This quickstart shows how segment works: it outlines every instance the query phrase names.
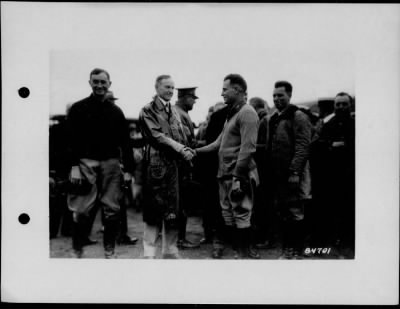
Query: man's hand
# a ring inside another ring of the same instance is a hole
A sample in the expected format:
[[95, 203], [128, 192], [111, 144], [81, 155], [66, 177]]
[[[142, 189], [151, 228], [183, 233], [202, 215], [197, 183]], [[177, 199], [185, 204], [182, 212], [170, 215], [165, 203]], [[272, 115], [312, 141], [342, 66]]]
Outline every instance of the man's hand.
[[190, 161], [192, 160], [194, 156], [194, 152], [191, 148], [187, 147], [185, 147], [181, 152], [181, 153], [183, 157], [186, 161]]
[[187, 149], [191, 152], [194, 157], [198, 154], [197, 153], [196, 149], [193, 149], [188, 147]]
[[124, 172], [123, 177], [125, 183], [134, 183], [135, 180], [131, 173], [127, 172]]
[[131, 173], [127, 172], [124, 172], [123, 175], [123, 187], [126, 188], [130, 188], [132, 183], [134, 183], [134, 178]]
[[239, 179], [234, 177], [233, 179], [232, 186], [232, 191], [240, 191], [241, 189], [241, 184]]
[[54, 178], [53, 177], [49, 177], [49, 184], [50, 190], [54, 190], [56, 187], [56, 182]]
[[70, 178], [70, 182], [73, 184], [81, 184], [83, 179], [83, 177], [80, 170], [79, 166], [73, 166], [71, 169]]
[[288, 181], [289, 185], [294, 186], [294, 187], [299, 185], [300, 181], [300, 179], [299, 175], [295, 174], [291, 174], [289, 177]]
[[345, 146], [345, 145], [344, 141], [337, 141], [332, 143], [332, 147], [341, 147]]
[[239, 178], [234, 177], [233, 179], [231, 193], [231, 199], [235, 200], [239, 200], [243, 198], [244, 194], [243, 188], [241, 182]]

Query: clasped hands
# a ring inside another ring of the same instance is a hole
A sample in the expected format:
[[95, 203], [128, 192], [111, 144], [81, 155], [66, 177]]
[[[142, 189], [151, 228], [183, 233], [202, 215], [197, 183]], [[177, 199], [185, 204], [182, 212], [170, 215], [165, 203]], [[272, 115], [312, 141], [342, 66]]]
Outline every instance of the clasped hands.
[[181, 153], [185, 161], [191, 161], [196, 155], [196, 151], [193, 149], [189, 147], [185, 147], [181, 150], [180, 154]]

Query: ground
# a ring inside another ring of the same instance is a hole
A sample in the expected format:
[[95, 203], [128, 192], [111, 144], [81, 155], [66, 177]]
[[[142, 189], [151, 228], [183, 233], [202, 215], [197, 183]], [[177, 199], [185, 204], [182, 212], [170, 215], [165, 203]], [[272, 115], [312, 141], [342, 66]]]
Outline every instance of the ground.
[[[131, 208], [128, 208], [128, 235], [132, 237], [136, 237], [140, 240], [134, 245], [116, 245], [116, 253], [118, 259], [132, 259], [143, 258], [143, 251], [142, 238], [144, 225], [141, 212]], [[102, 244], [101, 219], [98, 213], [93, 227], [91, 237], [92, 239], [99, 240], [97, 244], [84, 247], [84, 258], [104, 258], [104, 253]], [[71, 238], [58, 235], [58, 237], [50, 239], [50, 257], [55, 258], [73, 258]], [[352, 256], [352, 251], [346, 248], [338, 250], [332, 247], [328, 254], [321, 249], [315, 248], [314, 252], [305, 257], [307, 259], [333, 259], [348, 258]], [[199, 247], [201, 248], [180, 250], [180, 256], [184, 259], [211, 259], [212, 244], [204, 244]], [[187, 239], [194, 242], [198, 242], [203, 236], [202, 219], [198, 216], [192, 216], [188, 218], [187, 233]], [[271, 248], [258, 250], [262, 259], [278, 259], [281, 253], [281, 247], [278, 245]], [[225, 248], [223, 259], [234, 259], [234, 253], [231, 248]]]

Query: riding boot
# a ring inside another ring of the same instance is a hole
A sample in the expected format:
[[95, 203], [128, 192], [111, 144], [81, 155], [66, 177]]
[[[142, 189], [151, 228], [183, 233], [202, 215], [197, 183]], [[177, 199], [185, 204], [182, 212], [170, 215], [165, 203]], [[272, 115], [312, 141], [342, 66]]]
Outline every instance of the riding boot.
[[293, 244], [294, 251], [293, 256], [296, 258], [301, 258], [304, 244], [304, 240], [305, 228], [303, 219], [298, 221], [293, 221], [293, 237], [294, 235]]
[[235, 240], [236, 236], [236, 230], [234, 226], [229, 226], [225, 225], [224, 230], [224, 241], [226, 244], [230, 244], [232, 246], [233, 250], [236, 250], [236, 244]]
[[255, 238], [254, 229], [250, 228], [246, 228], [245, 236], [244, 241], [245, 241], [245, 245], [247, 248], [247, 254], [249, 258], [255, 259], [259, 259], [261, 257], [260, 256], [255, 246]]
[[291, 259], [293, 254], [293, 245], [294, 247], [293, 240], [293, 236], [294, 238], [293, 231], [293, 222], [290, 220], [286, 220], [284, 221], [283, 222], [283, 230], [282, 249], [282, 253], [281, 258], [286, 259]]
[[290, 247], [290, 234], [289, 229], [290, 225], [288, 221], [286, 220], [282, 222], [282, 249], [284, 250]]
[[83, 253], [83, 238], [85, 237], [86, 227], [85, 222], [82, 220], [78, 222], [73, 222], [72, 237], [72, 244], [75, 256], [78, 258], [81, 258]]
[[119, 226], [119, 218], [111, 218], [113, 219], [109, 219], [105, 220], [104, 229], [104, 233], [103, 238], [105, 254], [106, 258], [113, 258], [114, 254], [116, 238], [118, 232]]
[[255, 249], [251, 248], [251, 238], [252, 232], [251, 228], [245, 228], [241, 229], [237, 229], [237, 232], [239, 255], [240, 258], [244, 258], [259, 259], [260, 257], [258, 253]]
[[225, 248], [225, 247], [228, 243], [232, 243], [232, 239], [233, 237], [232, 235], [233, 227], [224, 225], [221, 224], [216, 227], [215, 232], [213, 239], [213, 249], [212, 256], [214, 259], [218, 259], [222, 258], [223, 252]]
[[186, 239], [186, 234], [187, 218], [186, 213], [183, 211], [185, 210], [181, 210], [178, 216], [178, 240], [183, 241]]
[[233, 229], [232, 238], [232, 243], [231, 241], [233, 252], [234, 250], [234, 257], [235, 259], [242, 258], [243, 252], [243, 234], [241, 229], [235, 228]]

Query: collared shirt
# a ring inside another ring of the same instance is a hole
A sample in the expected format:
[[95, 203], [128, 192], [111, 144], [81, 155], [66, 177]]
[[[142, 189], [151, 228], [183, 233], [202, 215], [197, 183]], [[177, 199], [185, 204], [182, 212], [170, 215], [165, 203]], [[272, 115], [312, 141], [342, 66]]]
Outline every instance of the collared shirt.
[[168, 102], [164, 100], [161, 96], [157, 96], [163, 104], [165, 107], [169, 102], [168, 100]]
[[159, 99], [163, 104], [165, 108], [168, 113], [170, 112], [170, 105], [171, 107], [169, 100], [168, 102], [164, 100], [161, 96], [158, 96]]

